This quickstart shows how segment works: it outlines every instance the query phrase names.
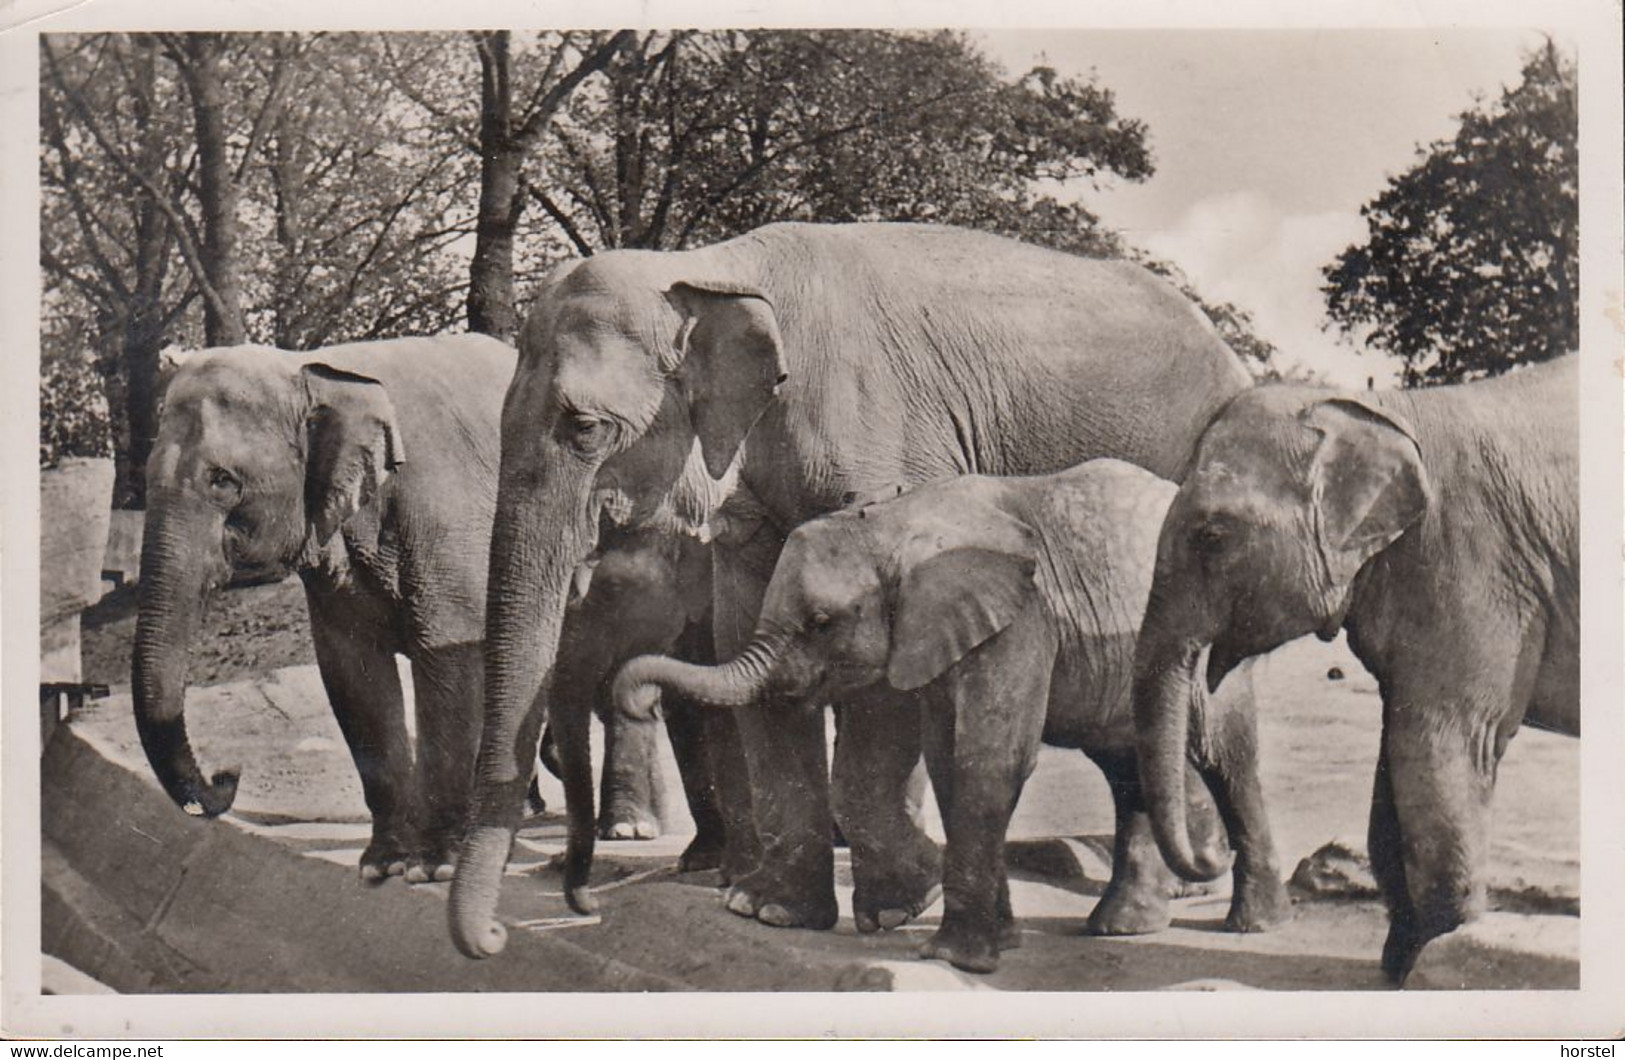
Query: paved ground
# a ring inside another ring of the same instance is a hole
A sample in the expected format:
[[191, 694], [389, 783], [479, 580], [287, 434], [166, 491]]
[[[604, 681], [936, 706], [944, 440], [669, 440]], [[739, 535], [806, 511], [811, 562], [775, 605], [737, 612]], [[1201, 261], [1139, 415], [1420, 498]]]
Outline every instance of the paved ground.
[[[485, 964], [483, 987], [445, 939], [443, 915], [428, 905], [446, 885], [408, 889], [400, 880], [374, 891], [352, 877], [367, 828], [353, 769], [310, 666], [193, 690], [188, 710], [194, 744], [206, 772], [235, 763], [244, 771], [236, 810], [225, 823], [180, 822], [172, 841], [192, 845], [233, 830], [215, 856], [259, 859], [267, 849], [296, 855], [237, 885], [318, 896], [341, 892], [345, 918], [317, 932], [323, 945], [341, 951], [379, 933], [357, 922], [390, 916], [391, 933], [411, 935], [413, 969], [370, 978], [348, 967], [331, 973], [351, 989], [753, 989], [1193, 990], [1238, 986], [1264, 989], [1381, 989], [1376, 962], [1386, 919], [1374, 900], [1299, 901], [1291, 924], [1265, 936], [1233, 936], [1217, 930], [1226, 910], [1223, 893], [1181, 899], [1170, 931], [1139, 939], [1098, 940], [1079, 933], [1109, 870], [1103, 855], [1112, 812], [1102, 781], [1079, 754], [1045, 750], [1012, 828], [1013, 904], [1023, 924], [1023, 945], [992, 976], [966, 976], [913, 956], [925, 933], [934, 928], [940, 905], [914, 925], [885, 936], [857, 936], [848, 916], [830, 933], [779, 931], [731, 916], [721, 906], [714, 878], [675, 875], [670, 868], [689, 830], [679, 797], [667, 837], [648, 843], [602, 843], [595, 880], [605, 911], [598, 919], [575, 918], [564, 905], [558, 875], [546, 867], [563, 845], [563, 821], [556, 814], [527, 822], [517, 845], [501, 910], [515, 937], [534, 939]], [[1372, 683], [1341, 645], [1299, 642], [1266, 659], [1258, 675], [1264, 710], [1265, 785], [1285, 870], [1335, 836], [1362, 847], [1379, 714]], [[1496, 922], [1517, 937], [1515, 959], [1470, 960], [1460, 980], [1475, 987], [1573, 986], [1578, 979], [1578, 743], [1525, 729], [1510, 749], [1500, 778], [1493, 884], [1495, 905], [1513, 912]], [[141, 786], [117, 797], [144, 806], [155, 794], [121, 693], [94, 705], [70, 730]], [[247, 965], [236, 980], [201, 966], [222, 957], [176, 958], [177, 980], [133, 979], [120, 989], [319, 989], [318, 976], [293, 973], [278, 981], [275, 962]], [[170, 937], [161, 907], [142, 928], [174, 951], [218, 954], [207, 934], [259, 930], [229, 916]], [[74, 866], [70, 850], [57, 867], [114, 906], [119, 878]], [[169, 827], [167, 804], [152, 809], [143, 833]], [[558, 952], [588, 970], [560, 981]], [[849, 911], [850, 875], [840, 855], [843, 909]], [[91, 811], [74, 818], [74, 834], [101, 819]]]

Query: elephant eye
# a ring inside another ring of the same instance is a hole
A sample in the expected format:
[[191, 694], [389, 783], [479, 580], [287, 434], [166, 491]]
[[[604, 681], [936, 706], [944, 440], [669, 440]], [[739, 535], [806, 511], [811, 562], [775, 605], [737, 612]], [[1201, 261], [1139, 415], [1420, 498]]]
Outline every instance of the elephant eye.
[[1192, 545], [1199, 553], [1210, 556], [1220, 552], [1229, 541], [1229, 535], [1224, 527], [1215, 523], [1206, 523], [1196, 528], [1192, 535]]
[[568, 416], [567, 422], [572, 442], [579, 448], [590, 451], [602, 448], [609, 442], [613, 434], [613, 426], [608, 420], [582, 413], [573, 413]]
[[208, 477], [208, 483], [211, 490], [217, 495], [236, 495], [241, 493], [241, 487], [239, 481], [232, 473], [222, 468], [217, 467], [210, 470]]

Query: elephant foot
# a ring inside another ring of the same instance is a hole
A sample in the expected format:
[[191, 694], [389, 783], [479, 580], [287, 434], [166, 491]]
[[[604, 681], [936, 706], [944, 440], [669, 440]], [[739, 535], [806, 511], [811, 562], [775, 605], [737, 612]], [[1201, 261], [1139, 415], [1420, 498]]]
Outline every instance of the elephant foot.
[[547, 804], [539, 786], [539, 780], [533, 777], [527, 790], [525, 807], [527, 816], [541, 816], [547, 812]]
[[858, 931], [865, 934], [894, 930], [922, 914], [942, 896], [941, 884], [933, 883], [911, 899], [899, 898], [876, 898], [866, 895], [860, 899], [859, 894], [854, 892], [854, 922]]
[[434, 882], [449, 882], [455, 874], [455, 859], [448, 855], [428, 856], [412, 860], [405, 872], [405, 881], [410, 884], [420, 884]]
[[1099, 936], [1116, 936], [1149, 934], [1165, 930], [1172, 921], [1168, 899], [1159, 893], [1151, 896], [1137, 895], [1130, 892], [1109, 890], [1092, 912], [1087, 923], [1088, 934]]
[[748, 879], [728, 888], [724, 906], [735, 915], [753, 919], [772, 927], [829, 930], [837, 923], [839, 916], [832, 884], [826, 888], [827, 893], [810, 896], [791, 896], [783, 893], [775, 894], [752, 884]]
[[408, 851], [409, 845], [394, 839], [381, 839], [375, 837], [363, 852], [359, 862], [359, 877], [367, 883], [379, 884], [391, 877], [404, 875], [411, 861]]
[[600, 909], [598, 900], [585, 885], [567, 887], [565, 893], [567, 903], [572, 910], [581, 916], [590, 916], [597, 915]]
[[922, 833], [913, 833], [906, 842], [879, 843], [869, 836], [853, 852], [853, 871], [854, 879], [853, 914], [858, 930], [863, 933], [895, 929], [920, 915], [942, 895], [942, 856], [938, 846]]
[[1257, 933], [1266, 931], [1287, 921], [1292, 917], [1291, 901], [1284, 884], [1272, 875], [1256, 880], [1238, 880], [1225, 925], [1226, 930], [1238, 933]]
[[679, 856], [678, 871], [684, 873], [710, 871], [723, 867], [724, 851], [722, 846], [714, 843], [702, 836], [696, 836]]
[[607, 821], [600, 825], [599, 837], [606, 840], [651, 840], [659, 837], [661, 833], [658, 823], [648, 819], [639, 818], [630, 820]]
[[1414, 930], [1395, 922], [1391, 924], [1384, 945], [1381, 958], [1382, 971], [1394, 986], [1403, 986], [1420, 952], [1424, 942]]
[[922, 959], [944, 960], [960, 970], [985, 975], [998, 969], [1001, 934], [977, 931], [946, 922], [918, 951]]

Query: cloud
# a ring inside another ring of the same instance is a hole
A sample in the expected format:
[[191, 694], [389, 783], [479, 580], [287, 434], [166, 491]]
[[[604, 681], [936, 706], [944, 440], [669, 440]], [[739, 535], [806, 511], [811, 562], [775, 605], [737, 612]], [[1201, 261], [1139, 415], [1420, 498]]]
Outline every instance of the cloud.
[[1363, 386], [1369, 375], [1380, 386], [1393, 384], [1397, 362], [1375, 353], [1358, 354], [1319, 327], [1324, 318], [1321, 269], [1348, 246], [1364, 238], [1364, 224], [1354, 212], [1282, 213], [1258, 192], [1240, 191], [1207, 197], [1192, 204], [1172, 227], [1147, 232], [1142, 239], [1147, 250], [1180, 266], [1207, 300], [1231, 302], [1253, 314], [1257, 332], [1280, 348], [1283, 362], [1302, 364], [1340, 385]]

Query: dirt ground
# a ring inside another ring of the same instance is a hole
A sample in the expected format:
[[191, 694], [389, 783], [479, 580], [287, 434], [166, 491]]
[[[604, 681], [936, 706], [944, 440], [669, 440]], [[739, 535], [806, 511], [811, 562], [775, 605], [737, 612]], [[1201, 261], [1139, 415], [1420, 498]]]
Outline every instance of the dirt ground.
[[[1091, 939], [1079, 933], [1109, 871], [1110, 801], [1101, 777], [1079, 753], [1045, 749], [1011, 826], [1012, 895], [1024, 942], [993, 976], [967, 977], [912, 955], [940, 914], [940, 903], [916, 924], [884, 936], [857, 936], [850, 921], [850, 875], [844, 851], [838, 859], [844, 918], [833, 933], [776, 931], [726, 914], [709, 875], [677, 876], [670, 868], [690, 829], [668, 751], [665, 764], [672, 795], [666, 836], [652, 842], [600, 842], [595, 884], [603, 898], [601, 918], [571, 917], [549, 859], [563, 847], [562, 792], [550, 780], [544, 789], [553, 812], [528, 821], [517, 842], [501, 912], [514, 929], [537, 934], [561, 933], [578, 946], [693, 989], [900, 989], [1133, 990], [1157, 988], [1378, 989], [1385, 985], [1375, 967], [1386, 920], [1379, 904], [1353, 886], [1332, 899], [1297, 896], [1293, 921], [1266, 936], [1233, 936], [1218, 930], [1228, 901], [1223, 891], [1180, 899], [1173, 929], [1141, 939]], [[194, 743], [205, 772], [230, 764], [243, 767], [235, 825], [315, 858], [352, 868], [366, 838], [366, 816], [356, 776], [313, 671], [300, 584], [292, 581], [223, 593], [195, 654], [189, 718]], [[1362, 851], [1380, 720], [1375, 684], [1341, 643], [1306, 640], [1285, 647], [1257, 664], [1265, 790], [1284, 873], [1331, 839]], [[1578, 974], [1579, 807], [1577, 742], [1526, 728], [1511, 745], [1499, 775], [1491, 881], [1493, 906], [1534, 927], [1542, 950], [1573, 957], [1538, 983], [1516, 974], [1480, 986], [1573, 986]], [[119, 593], [85, 615], [85, 679], [113, 684], [115, 695], [92, 706], [74, 727], [106, 754], [145, 775], [126, 693], [134, 599]]]

